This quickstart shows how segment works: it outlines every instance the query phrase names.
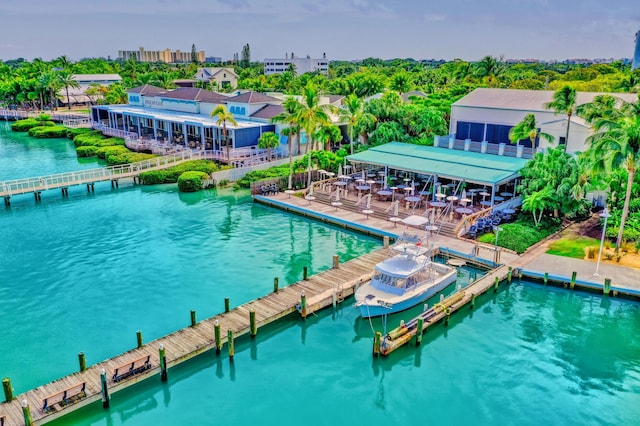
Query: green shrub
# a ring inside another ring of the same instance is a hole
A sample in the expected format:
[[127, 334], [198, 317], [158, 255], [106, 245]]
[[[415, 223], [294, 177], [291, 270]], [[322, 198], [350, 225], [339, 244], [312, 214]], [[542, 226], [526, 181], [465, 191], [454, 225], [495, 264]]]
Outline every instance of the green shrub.
[[37, 118], [38, 121], [51, 121], [51, 116], [48, 114], [40, 114]]
[[12, 123], [11, 128], [13, 131], [22, 132], [26, 132], [35, 127], [44, 126], [55, 126], [55, 123], [52, 121], [42, 121], [32, 118], [27, 118], [29, 119], [19, 120], [14, 123]]
[[93, 132], [95, 131], [90, 128], [68, 128], [66, 133], [66, 137], [69, 139], [73, 140], [76, 136]]
[[156, 155], [133, 152], [127, 152], [121, 154], [111, 155], [105, 159], [108, 165], [115, 165], [128, 164], [141, 161], [147, 160], [156, 157]]
[[[108, 157], [114, 155], [118, 155], [130, 152], [128, 148], [118, 145], [113, 145], [111, 146], [95, 146], [95, 153], [99, 158], [108, 160]], [[78, 147], [77, 149], [88, 147], [84, 146], [82, 147]]]
[[201, 190], [203, 187], [203, 181], [209, 177], [207, 173], [202, 172], [198, 171], [186, 171], [179, 176], [177, 180], [179, 191], [184, 192], [195, 192]]
[[587, 247], [586, 248], [586, 252], [587, 258], [592, 259], [594, 259], [599, 249], [598, 247], [593, 246], [589, 246]]
[[92, 157], [96, 155], [96, 153], [97, 147], [93, 146], [82, 146], [77, 148], [76, 149], [76, 153], [78, 157]]
[[216, 163], [206, 160], [192, 160], [164, 170], [152, 171], [144, 172], [139, 175], [144, 184], [176, 183], [181, 174], [187, 171], [196, 171], [205, 173], [209, 175], [222, 169]]
[[52, 126], [40, 126], [32, 127], [28, 132], [29, 136], [37, 138], [62, 138], [66, 137], [66, 132], [67, 128], [63, 126], [57, 125]]
[[[522, 254], [530, 246], [540, 241], [560, 228], [558, 221], [549, 219], [547, 222], [543, 222], [540, 227], [536, 227], [526, 219], [520, 219], [514, 223], [500, 224], [501, 230], [498, 237], [498, 245], [505, 248], [515, 251]], [[478, 240], [485, 243], [495, 244], [495, 234], [489, 233], [481, 236]]]

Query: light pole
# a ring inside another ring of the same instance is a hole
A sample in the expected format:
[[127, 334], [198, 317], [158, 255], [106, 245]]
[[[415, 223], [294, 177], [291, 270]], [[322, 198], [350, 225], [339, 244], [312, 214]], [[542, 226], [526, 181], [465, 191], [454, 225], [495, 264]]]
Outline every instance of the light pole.
[[498, 238], [499, 232], [503, 230], [501, 227], [495, 226], [493, 228], [495, 234], [494, 253], [494, 263], [497, 264], [499, 259], [498, 258]]
[[596, 277], [600, 275], [599, 274], [598, 272], [603, 248], [603, 244], [605, 236], [607, 223], [607, 219], [610, 215], [607, 208], [605, 207], [603, 211], [599, 216], [604, 219], [603, 229], [600, 244], [598, 257], [597, 261], [596, 272], [592, 275]]

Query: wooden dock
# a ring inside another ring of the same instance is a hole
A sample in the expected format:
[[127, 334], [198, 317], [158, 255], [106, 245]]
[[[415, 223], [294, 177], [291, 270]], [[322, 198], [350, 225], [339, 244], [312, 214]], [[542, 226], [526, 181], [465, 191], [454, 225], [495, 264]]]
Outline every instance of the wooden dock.
[[[19, 395], [12, 402], [0, 404], [0, 418], [6, 415], [5, 426], [24, 425], [22, 401], [26, 399], [35, 424], [44, 424], [98, 400], [102, 398], [101, 369], [106, 371], [109, 391], [110, 395], [141, 381], [160, 373], [159, 358], [160, 343], [164, 346], [167, 366], [171, 367], [207, 351], [215, 348], [214, 327], [217, 320], [221, 329], [221, 344], [226, 343], [228, 330], [233, 331], [234, 338], [250, 333], [250, 312], [255, 312], [256, 326], [261, 327], [296, 311], [301, 302], [301, 295], [304, 290], [306, 301], [306, 309], [301, 309], [303, 316], [308, 315], [324, 306], [330, 306], [334, 301], [338, 302], [354, 292], [357, 287], [370, 279], [374, 266], [388, 256], [386, 249], [381, 249], [339, 265], [330, 269], [230, 310], [202, 321], [191, 327], [187, 327], [107, 360], [88, 367], [85, 371], [75, 373]], [[86, 397], [63, 408], [56, 404], [56, 410], [45, 414], [42, 409], [42, 402], [44, 398], [72, 387], [86, 381]], [[145, 356], [151, 356], [151, 369], [115, 383], [111, 378], [115, 368]]]

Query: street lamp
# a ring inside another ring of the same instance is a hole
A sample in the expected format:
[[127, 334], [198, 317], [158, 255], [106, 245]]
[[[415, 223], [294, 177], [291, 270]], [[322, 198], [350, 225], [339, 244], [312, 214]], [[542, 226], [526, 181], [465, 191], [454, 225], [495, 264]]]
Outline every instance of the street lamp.
[[503, 230], [503, 228], [495, 226], [494, 225], [493, 230], [495, 234], [494, 253], [494, 263], [497, 264], [498, 262], [498, 238], [499, 232]]
[[603, 211], [599, 216], [604, 219], [603, 229], [600, 244], [598, 257], [597, 261], [596, 272], [592, 275], [596, 277], [599, 276], [598, 272], [602, 254], [603, 246], [606, 230], [607, 223], [607, 219], [610, 215], [607, 208], [605, 207]]

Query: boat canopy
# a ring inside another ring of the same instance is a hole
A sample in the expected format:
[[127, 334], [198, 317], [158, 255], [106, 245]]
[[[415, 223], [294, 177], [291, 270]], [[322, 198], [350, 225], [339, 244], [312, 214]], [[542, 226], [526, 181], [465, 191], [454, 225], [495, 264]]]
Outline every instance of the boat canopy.
[[405, 256], [394, 256], [376, 265], [376, 270], [386, 275], [397, 278], [405, 278], [417, 273], [425, 267], [430, 261], [427, 257], [410, 258]]

